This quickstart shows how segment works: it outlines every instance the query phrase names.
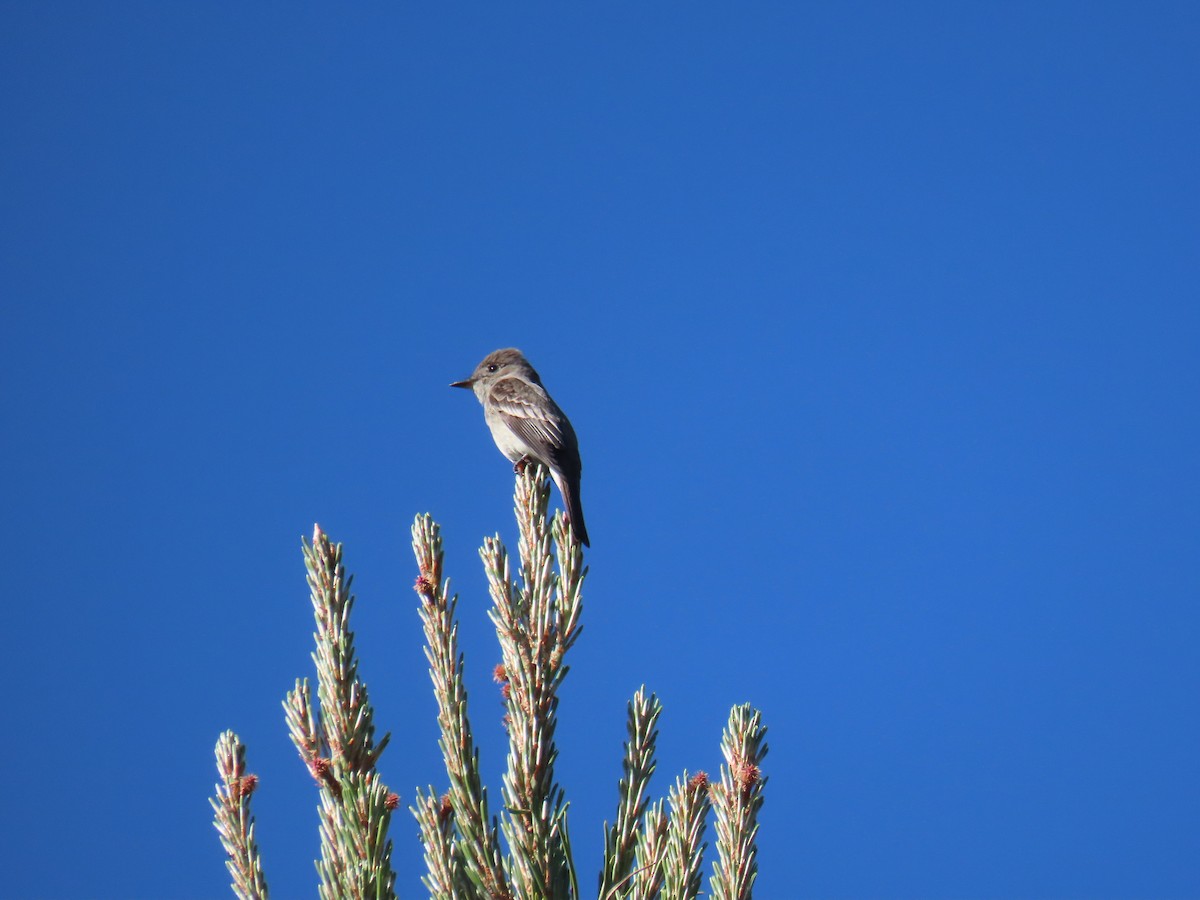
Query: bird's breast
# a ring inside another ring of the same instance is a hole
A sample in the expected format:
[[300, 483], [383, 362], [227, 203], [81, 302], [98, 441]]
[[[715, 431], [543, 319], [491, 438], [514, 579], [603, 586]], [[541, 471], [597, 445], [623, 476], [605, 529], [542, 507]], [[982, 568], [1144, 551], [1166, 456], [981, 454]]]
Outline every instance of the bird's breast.
[[499, 450], [511, 461], [515, 463], [523, 457], [534, 455], [530, 447], [524, 443], [506, 423], [502, 416], [485, 409], [485, 418], [493, 439]]

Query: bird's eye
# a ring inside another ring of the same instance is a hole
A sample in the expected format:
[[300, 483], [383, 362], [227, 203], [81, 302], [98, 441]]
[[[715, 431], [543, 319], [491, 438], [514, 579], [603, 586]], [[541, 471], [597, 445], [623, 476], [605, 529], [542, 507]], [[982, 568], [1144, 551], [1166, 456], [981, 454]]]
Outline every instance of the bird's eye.
[[497, 371], [498, 366], [494, 364], [490, 364], [487, 368], [489, 373], [493, 373]]

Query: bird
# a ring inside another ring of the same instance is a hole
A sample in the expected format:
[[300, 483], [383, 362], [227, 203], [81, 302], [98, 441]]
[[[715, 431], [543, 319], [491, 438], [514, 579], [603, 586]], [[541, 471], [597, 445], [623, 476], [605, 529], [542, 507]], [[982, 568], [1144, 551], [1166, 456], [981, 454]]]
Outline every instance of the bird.
[[480, 362], [469, 378], [451, 383], [452, 387], [471, 389], [483, 407], [486, 421], [495, 444], [514, 465], [514, 471], [520, 472], [528, 462], [535, 461], [546, 466], [562, 496], [573, 533], [584, 546], [590, 546], [580, 501], [581, 462], [576, 434], [569, 420], [544, 387], [541, 378], [521, 352], [513, 347], [491, 352]]

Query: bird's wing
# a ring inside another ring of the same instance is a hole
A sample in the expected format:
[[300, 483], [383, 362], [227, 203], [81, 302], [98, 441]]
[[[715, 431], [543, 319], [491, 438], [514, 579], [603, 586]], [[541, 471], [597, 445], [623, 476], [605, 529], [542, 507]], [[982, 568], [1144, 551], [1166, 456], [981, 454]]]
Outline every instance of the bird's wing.
[[490, 400], [508, 427], [524, 442], [536, 451], [544, 462], [557, 464], [563, 449], [574, 435], [566, 432], [571, 426], [544, 389], [518, 378], [505, 378], [495, 383], [490, 394]]

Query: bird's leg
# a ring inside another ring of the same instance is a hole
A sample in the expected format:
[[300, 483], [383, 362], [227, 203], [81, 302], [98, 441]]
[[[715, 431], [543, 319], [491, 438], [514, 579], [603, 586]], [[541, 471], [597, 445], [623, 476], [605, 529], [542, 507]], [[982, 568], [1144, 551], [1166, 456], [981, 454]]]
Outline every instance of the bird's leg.
[[520, 459], [518, 459], [514, 465], [514, 473], [519, 475], [524, 473], [526, 467], [530, 464], [531, 460], [528, 456], [523, 455]]

